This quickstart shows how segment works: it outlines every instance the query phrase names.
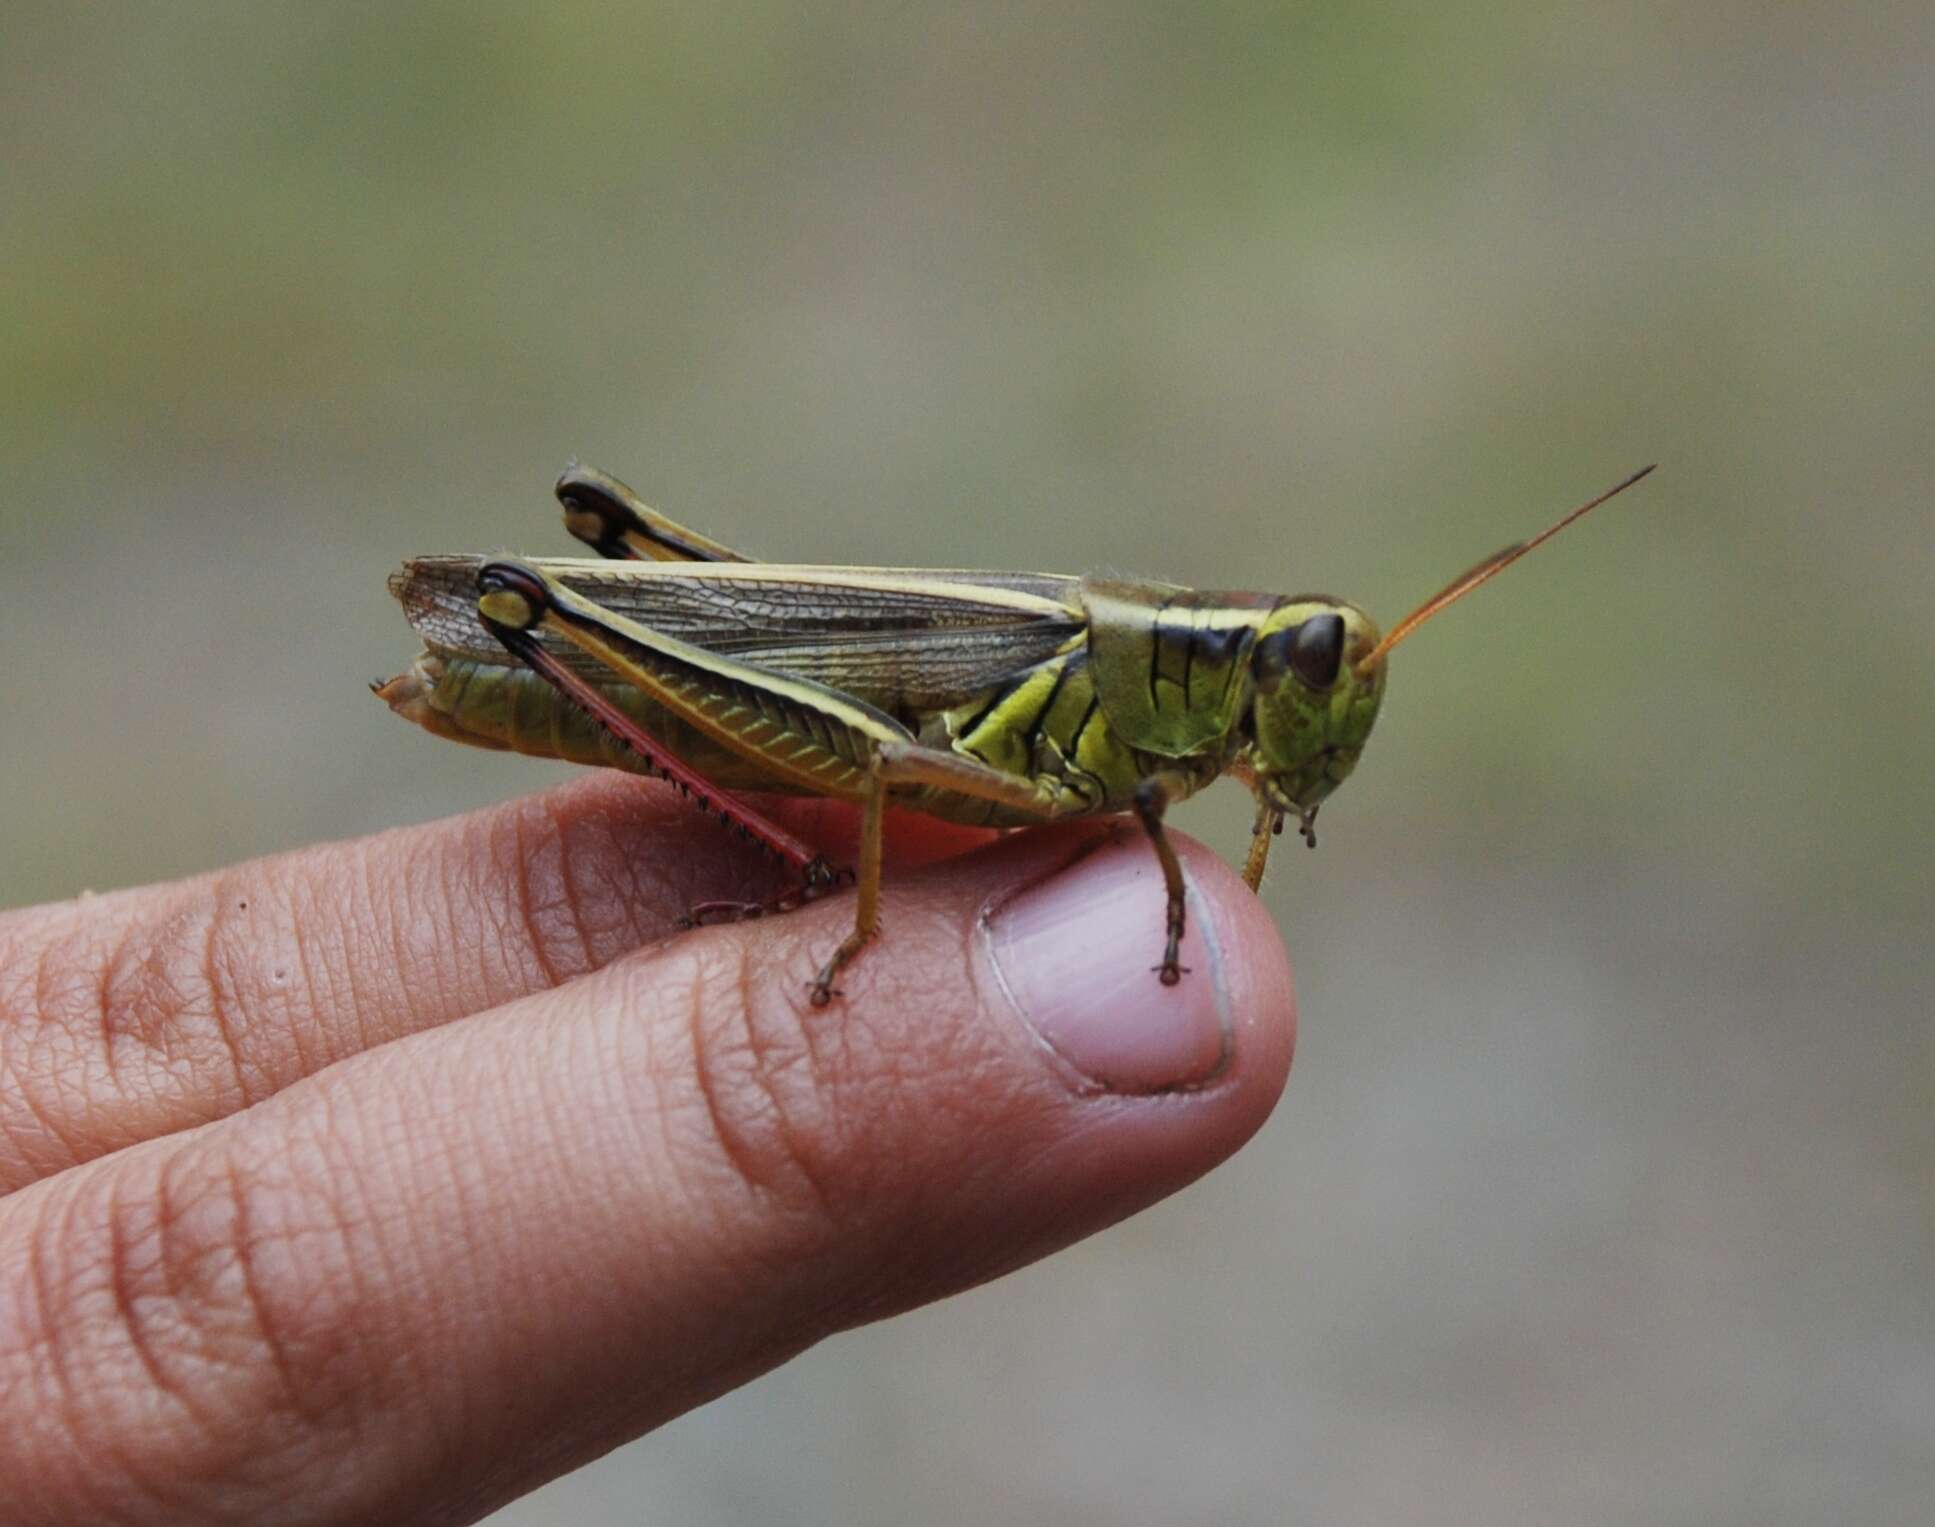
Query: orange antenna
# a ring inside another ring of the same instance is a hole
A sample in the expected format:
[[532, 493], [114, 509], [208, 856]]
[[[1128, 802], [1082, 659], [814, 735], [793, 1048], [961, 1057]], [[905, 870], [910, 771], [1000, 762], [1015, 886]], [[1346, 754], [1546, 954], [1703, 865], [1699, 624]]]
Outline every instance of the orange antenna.
[[1353, 666], [1360, 675], [1368, 671], [1416, 629], [1595, 508], [1630, 487], [1654, 470], [1657, 463], [1641, 468], [1611, 488], [1577, 508], [1538, 535], [1504, 548], [1467, 571], [1400, 621], [1365, 657]]

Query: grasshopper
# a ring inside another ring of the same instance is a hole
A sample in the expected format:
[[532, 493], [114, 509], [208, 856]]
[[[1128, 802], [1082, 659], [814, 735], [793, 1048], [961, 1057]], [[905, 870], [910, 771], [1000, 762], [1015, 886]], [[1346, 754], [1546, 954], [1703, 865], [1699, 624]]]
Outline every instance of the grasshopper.
[[[791, 868], [796, 888], [767, 904], [695, 907], [691, 921], [783, 909], [855, 880], [856, 920], [809, 987], [815, 1006], [837, 996], [836, 978], [878, 931], [883, 809], [890, 803], [958, 822], [1001, 829], [1101, 813], [1136, 813], [1160, 863], [1167, 896], [1166, 945], [1155, 971], [1165, 985], [1178, 981], [1186, 899], [1180, 862], [1163, 826], [1166, 809], [1227, 772], [1250, 786], [1258, 809], [1243, 878], [1258, 889], [1272, 841], [1290, 817], [1313, 848], [1316, 811], [1355, 766], [1381, 707], [1389, 653], [1427, 620], [1653, 469], [1649, 465], [1548, 527], [1478, 563], [1384, 634], [1358, 606], [1328, 596], [1201, 592], [1159, 583], [1028, 573], [772, 564], [754, 561], [651, 510], [614, 477], [574, 466], [555, 485], [569, 531], [604, 558], [518, 560], [436, 555], [407, 562], [388, 584], [426, 648], [406, 673], [372, 688], [400, 715], [447, 739], [663, 777]], [[741, 797], [739, 791], [825, 795], [863, 807], [858, 863], [850, 877]]]

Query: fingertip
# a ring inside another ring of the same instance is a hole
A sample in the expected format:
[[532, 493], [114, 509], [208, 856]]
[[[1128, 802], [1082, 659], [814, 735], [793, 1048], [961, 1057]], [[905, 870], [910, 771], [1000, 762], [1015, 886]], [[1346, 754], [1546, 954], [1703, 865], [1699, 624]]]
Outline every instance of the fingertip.
[[[994, 1127], [1020, 1155], [1061, 1162], [1056, 1182], [1016, 1183], [1006, 1222], [1034, 1225], [1045, 1251], [1177, 1189], [1237, 1150], [1267, 1120], [1283, 1089], [1295, 1046], [1296, 1006], [1289, 959], [1269, 912], [1218, 854], [1177, 836], [1189, 889], [1180, 981], [1165, 986], [1155, 970], [1164, 947], [1166, 898], [1160, 866], [1144, 834], [1116, 822], [1089, 822], [1016, 833], [946, 863], [885, 877], [881, 933], [840, 977], [841, 995], [822, 1010], [806, 1006], [807, 979], [851, 924], [852, 894], [828, 898], [793, 916], [720, 931], [731, 943], [725, 964], [751, 972], [744, 993], [752, 1010], [799, 1009], [811, 1046], [835, 1057], [829, 1073], [862, 1072], [852, 1094], [894, 1098], [892, 1117], [873, 1110], [863, 1127], [887, 1176], [923, 1161], [937, 1190], [962, 1151], [983, 1151]], [[867, 1071], [895, 1077], [890, 1094], [868, 1087]], [[1012, 1110], [1020, 1105], [1029, 1125], [1017, 1133]]]

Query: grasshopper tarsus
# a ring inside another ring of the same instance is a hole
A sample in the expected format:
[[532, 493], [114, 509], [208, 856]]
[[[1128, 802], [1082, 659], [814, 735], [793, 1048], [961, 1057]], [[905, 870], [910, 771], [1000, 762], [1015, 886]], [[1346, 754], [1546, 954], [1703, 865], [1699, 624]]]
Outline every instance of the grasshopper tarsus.
[[1191, 973], [1191, 967], [1186, 967], [1166, 959], [1162, 964], [1150, 968], [1159, 975], [1159, 982], [1166, 986], [1174, 986], [1178, 984], [1182, 975]]
[[[855, 881], [853, 871], [843, 866], [835, 866], [822, 855], [807, 862], [801, 884], [779, 892], [765, 901], [713, 900], [694, 904], [678, 924], [684, 928], [720, 925], [752, 920], [768, 915], [791, 911]], [[845, 961], [836, 958], [826, 974], [827, 978]], [[735, 827], [750, 841], [758, 842], [757, 836]]]
[[810, 991], [810, 1002], [816, 1008], [823, 1008], [829, 1005], [834, 997], [844, 996], [844, 992], [833, 984], [835, 977], [857, 950], [850, 950], [844, 943], [822, 968], [813, 982]]

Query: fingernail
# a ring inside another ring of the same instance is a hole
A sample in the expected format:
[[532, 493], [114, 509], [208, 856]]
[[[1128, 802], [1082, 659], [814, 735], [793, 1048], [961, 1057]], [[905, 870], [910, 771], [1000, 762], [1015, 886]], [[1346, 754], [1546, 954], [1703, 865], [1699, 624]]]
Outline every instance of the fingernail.
[[983, 920], [991, 962], [1015, 1009], [1043, 1045], [1087, 1082], [1112, 1092], [1140, 1093], [1184, 1089], [1212, 1081], [1229, 1063], [1233, 1031], [1219, 951], [1200, 898], [1191, 886], [1186, 901], [1186, 929], [1180, 956], [1187, 973], [1173, 986], [1162, 985], [1155, 971], [1164, 947], [1166, 898], [1159, 864], [1146, 838], [1125, 836], [1104, 841], [1064, 869], [991, 908]]

